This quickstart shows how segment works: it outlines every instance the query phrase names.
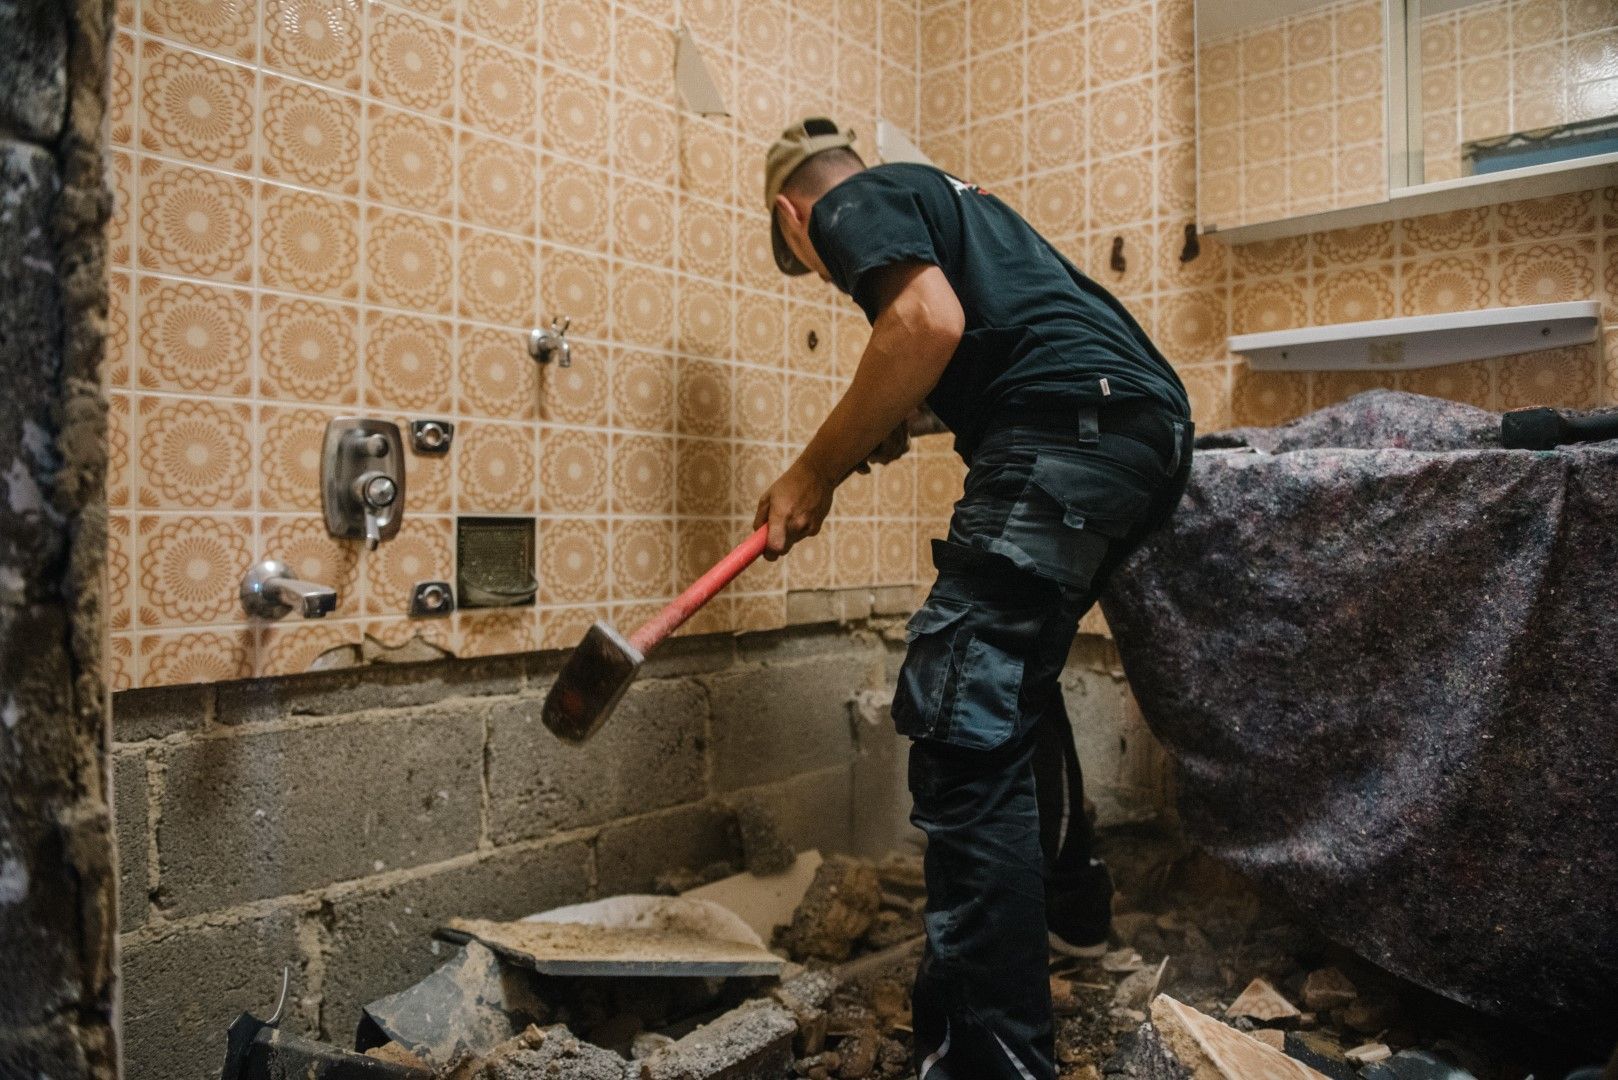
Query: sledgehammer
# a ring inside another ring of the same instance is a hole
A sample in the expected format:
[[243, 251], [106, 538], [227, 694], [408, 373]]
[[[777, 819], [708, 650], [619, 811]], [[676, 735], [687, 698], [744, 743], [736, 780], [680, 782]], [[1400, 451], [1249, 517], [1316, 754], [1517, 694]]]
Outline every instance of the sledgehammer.
[[549, 730], [560, 738], [574, 742], [586, 741], [607, 719], [638, 672], [647, 653], [663, 641], [757, 559], [766, 547], [768, 525], [762, 526], [651, 619], [626, 638], [606, 622], [595, 621], [566, 662], [543, 703], [542, 720]]

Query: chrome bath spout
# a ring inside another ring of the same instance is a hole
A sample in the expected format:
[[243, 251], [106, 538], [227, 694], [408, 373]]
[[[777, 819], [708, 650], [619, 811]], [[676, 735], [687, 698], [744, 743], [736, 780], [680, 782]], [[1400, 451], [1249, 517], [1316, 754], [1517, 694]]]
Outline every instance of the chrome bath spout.
[[274, 559], [264, 559], [250, 568], [242, 581], [240, 595], [243, 607], [250, 616], [268, 619], [278, 619], [296, 610], [303, 618], [320, 618], [334, 610], [338, 599], [337, 591], [331, 587], [294, 578], [284, 563]]

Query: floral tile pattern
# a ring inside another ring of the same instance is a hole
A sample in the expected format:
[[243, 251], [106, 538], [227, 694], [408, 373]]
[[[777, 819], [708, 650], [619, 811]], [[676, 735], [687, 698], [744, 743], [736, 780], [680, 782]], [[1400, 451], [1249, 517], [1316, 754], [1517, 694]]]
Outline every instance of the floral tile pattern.
[[[1228, 356], [1224, 339], [1236, 330], [1591, 296], [1618, 304], [1618, 195], [1588, 192], [1235, 249], [1205, 239], [1195, 260], [1181, 259], [1198, 198], [1295, 198], [1376, 181], [1379, 81], [1365, 62], [1381, 30], [1350, 0], [1275, 37], [1202, 54], [1230, 85], [1204, 102], [1227, 129], [1202, 147], [1230, 176], [1196, 179], [1190, 0], [973, 0], [256, 0], [125, 0], [112, 59], [108, 474], [110, 677], [118, 688], [298, 672], [371, 639], [395, 645], [417, 636], [464, 656], [570, 646], [591, 620], [641, 618], [746, 533], [758, 495], [839, 398], [870, 331], [829, 287], [775, 271], [759, 205], [763, 148], [791, 116], [825, 109], [856, 127], [865, 152], [878, 115], [907, 128], [936, 160], [1006, 198], [1141, 317], [1183, 373], [1201, 428], [1279, 420], [1377, 384], [1485, 403], [1600, 403], [1618, 394], [1618, 365], [1595, 350], [1571, 350], [1395, 375], [1254, 375]], [[754, 567], [687, 632], [774, 628], [786, 621], [786, 590], [917, 583], [930, 577], [929, 538], [941, 534], [962, 479], [947, 437], [930, 437], [900, 463], [846, 484], [824, 531], [782, 562]], [[453, 450], [440, 458], [409, 451], [405, 527], [376, 551], [327, 536], [321, 514], [319, 456], [327, 422], [349, 414], [455, 422]], [[455, 579], [455, 516], [466, 514], [536, 517], [536, 606], [414, 621], [405, 613], [415, 582]], [[1517, 92], [1549, 70], [1552, 29], [1570, 40], [1596, 31], [1530, 25], [1540, 4], [1504, 0], [1523, 9], [1508, 64], [1469, 72], [1462, 57], [1499, 41], [1482, 21], [1433, 36], [1434, 65], [1452, 67], [1454, 92], [1532, 112], [1552, 105]], [[323, 623], [250, 623], [235, 596], [242, 570], [267, 554], [339, 589], [339, 608]], [[695, 34], [734, 115], [705, 118], [683, 112], [669, 76], [679, 24]], [[556, 314], [570, 316], [573, 365], [540, 367], [526, 355], [526, 331]], [[1318, 149], [1249, 179], [1233, 166], [1251, 151], [1269, 155], [1301, 130]], [[1119, 238], [1126, 270], [1109, 265]]]

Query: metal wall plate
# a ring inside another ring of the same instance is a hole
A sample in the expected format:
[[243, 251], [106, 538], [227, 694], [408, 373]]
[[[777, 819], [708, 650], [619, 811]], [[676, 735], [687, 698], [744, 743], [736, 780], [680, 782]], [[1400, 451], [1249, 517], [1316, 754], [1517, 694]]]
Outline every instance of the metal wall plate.
[[408, 613], [413, 617], [443, 617], [452, 614], [456, 608], [455, 594], [449, 582], [441, 581], [424, 581], [416, 584], [413, 590]]
[[447, 455], [453, 440], [455, 425], [450, 421], [438, 419], [424, 419], [410, 422], [413, 449], [420, 455]]
[[402, 522], [406, 491], [402, 436], [396, 423], [370, 418], [346, 416], [333, 418], [327, 425], [322, 452], [322, 491], [325, 520], [329, 534], [338, 538], [363, 538], [371, 549], [396, 535]]

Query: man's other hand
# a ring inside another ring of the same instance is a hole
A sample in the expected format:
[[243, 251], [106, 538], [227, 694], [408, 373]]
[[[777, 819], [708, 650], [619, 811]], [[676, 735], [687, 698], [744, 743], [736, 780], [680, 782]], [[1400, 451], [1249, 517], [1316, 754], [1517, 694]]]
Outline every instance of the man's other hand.
[[897, 460], [909, 450], [910, 438], [907, 422], [899, 425], [879, 444], [865, 460], [865, 466], [885, 465]]
[[780, 476], [760, 498], [753, 528], [768, 524], [769, 530], [764, 557], [771, 561], [785, 554], [800, 540], [817, 534], [832, 505], [835, 486], [817, 475], [813, 470], [800, 463], [796, 463]]

